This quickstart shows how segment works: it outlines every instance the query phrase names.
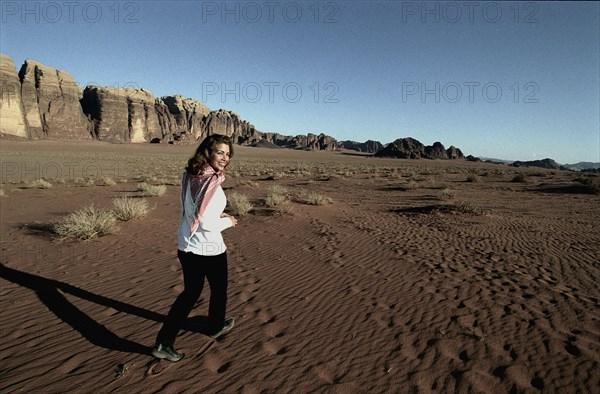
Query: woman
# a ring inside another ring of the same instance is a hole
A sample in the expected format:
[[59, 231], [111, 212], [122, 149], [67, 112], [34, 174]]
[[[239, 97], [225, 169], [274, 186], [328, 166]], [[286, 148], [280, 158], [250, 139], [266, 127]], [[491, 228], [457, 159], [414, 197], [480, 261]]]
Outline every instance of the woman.
[[171, 307], [165, 322], [157, 336], [156, 344], [151, 353], [156, 357], [178, 362], [183, 356], [175, 350], [174, 345], [176, 336], [201, 294], [205, 278], [208, 280], [211, 292], [208, 317], [209, 335], [215, 339], [232, 329], [234, 324], [234, 318], [225, 318], [227, 295], [227, 264], [226, 247], [220, 232], [237, 224], [237, 219], [224, 213], [226, 198], [221, 186], [225, 178], [223, 172], [233, 155], [233, 144], [228, 136], [213, 134], [204, 139], [188, 163], [181, 180], [181, 215], [178, 233], [178, 257], [182, 267], [184, 279], [184, 289]]

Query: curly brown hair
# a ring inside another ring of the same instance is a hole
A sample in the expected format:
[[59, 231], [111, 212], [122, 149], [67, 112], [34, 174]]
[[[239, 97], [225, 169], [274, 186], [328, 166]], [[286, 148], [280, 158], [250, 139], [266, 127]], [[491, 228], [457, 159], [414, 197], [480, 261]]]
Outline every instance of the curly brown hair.
[[234, 153], [233, 144], [231, 138], [225, 135], [217, 134], [212, 134], [203, 140], [196, 150], [194, 155], [189, 159], [185, 169], [189, 174], [196, 175], [200, 174], [205, 166], [209, 163], [211, 154], [216, 150], [216, 145], [221, 144], [227, 144], [229, 147], [229, 157], [232, 158]]

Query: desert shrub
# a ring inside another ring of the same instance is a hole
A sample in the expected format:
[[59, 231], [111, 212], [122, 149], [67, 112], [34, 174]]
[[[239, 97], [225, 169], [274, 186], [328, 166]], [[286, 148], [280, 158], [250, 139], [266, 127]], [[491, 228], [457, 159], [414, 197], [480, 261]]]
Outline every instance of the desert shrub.
[[467, 182], [471, 182], [473, 183], [478, 182], [478, 178], [475, 174], [471, 174], [469, 175], [468, 175], [466, 180]]
[[311, 205], [319, 205], [317, 206], [327, 205], [332, 203], [332, 199], [329, 197], [319, 193], [314, 192], [310, 192], [306, 194], [299, 197], [300, 201], [306, 204]]
[[175, 186], [180, 186], [181, 184], [181, 178], [177, 177], [178, 178], [173, 178], [160, 182], [164, 185]]
[[253, 208], [253, 206], [246, 195], [236, 192], [232, 192], [228, 197], [228, 204], [229, 208], [233, 215], [239, 216], [243, 216], [250, 212]]
[[586, 190], [590, 193], [600, 193], [600, 178], [596, 177], [588, 176], [580, 176], [574, 180], [577, 182], [585, 186]]
[[115, 182], [112, 178], [108, 177], [104, 176], [106, 177], [102, 177], [102, 181], [105, 186], [112, 186], [116, 185], [116, 180]]
[[165, 194], [167, 190], [166, 186], [164, 185], [150, 185], [146, 183], [139, 183], [137, 186], [139, 192], [141, 192], [141, 195], [146, 197], [151, 196], [161, 196]]
[[148, 213], [149, 209], [148, 202], [144, 199], [137, 199], [129, 197], [121, 197], [113, 199], [113, 213], [116, 218], [123, 221], [127, 221], [137, 219], [144, 217]]
[[448, 188], [445, 188], [441, 190], [438, 196], [439, 199], [442, 200], [448, 200], [453, 198], [454, 196], [454, 192]]
[[399, 188], [404, 191], [408, 191], [417, 189], [418, 185], [415, 181], [411, 179], [411, 180], [400, 185]]
[[460, 201], [456, 203], [453, 206], [456, 211], [463, 213], [474, 214], [479, 215], [483, 214], [483, 209], [469, 202], [465, 201]]
[[289, 195], [289, 190], [287, 187], [279, 185], [274, 185], [269, 188], [270, 192], [276, 194]]
[[241, 180], [238, 185], [241, 186], [247, 186], [256, 188], [260, 186], [259, 185], [257, 182], [249, 180]]
[[116, 223], [116, 219], [112, 212], [98, 209], [91, 205], [78, 211], [73, 212], [69, 214], [61, 221], [53, 224], [53, 231], [62, 239], [74, 238], [86, 240], [99, 236], [113, 234], [118, 230]]
[[52, 184], [49, 182], [43, 179], [37, 179], [29, 183], [27, 187], [30, 188], [47, 189], [52, 187]]
[[294, 211], [289, 201], [285, 201], [285, 202], [278, 204], [275, 208], [273, 212], [276, 216], [294, 215]]
[[268, 195], [265, 200], [265, 205], [268, 207], [276, 207], [289, 200], [288, 196], [286, 194], [272, 192], [272, 193], [268, 194]]
[[278, 180], [284, 178], [286, 174], [283, 172], [267, 171], [266, 170], [265, 175], [267, 175], [267, 180]]
[[86, 178], [78, 178], [74, 181], [76, 185], [84, 187], [90, 186], [94, 186], [95, 184], [94, 179], [88, 177]]
[[524, 183], [526, 180], [526, 178], [524, 174], [522, 173], [518, 173], [520, 174], [516, 174], [511, 181], [511, 182], [518, 183]]

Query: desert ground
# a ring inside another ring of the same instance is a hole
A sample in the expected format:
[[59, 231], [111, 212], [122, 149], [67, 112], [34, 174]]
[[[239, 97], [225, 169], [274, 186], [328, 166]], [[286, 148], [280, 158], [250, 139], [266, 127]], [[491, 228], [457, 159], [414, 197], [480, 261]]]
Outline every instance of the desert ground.
[[[202, 325], [207, 313], [208, 285], [175, 345], [186, 356], [178, 363], [153, 359], [149, 352], [167, 311], [182, 288], [182, 277], [175, 250], [179, 210], [179, 175], [195, 146], [111, 144], [97, 142], [5, 141], [1, 143], [0, 392], [5, 393], [187, 393], [210, 392], [243, 393], [537, 393], [597, 393], [600, 386], [600, 243], [598, 175], [459, 161], [377, 159], [354, 154], [237, 147], [224, 187], [239, 225], [222, 233], [229, 248], [229, 315], [236, 317], [236, 328], [216, 341], [203, 334]], [[114, 232], [86, 240], [58, 236], [54, 227], [72, 213], [92, 205], [98, 210], [111, 211], [115, 200], [126, 196], [149, 206], [146, 215], [132, 221], [117, 220]], [[159, 186], [156, 193], [145, 193], [143, 185]]]

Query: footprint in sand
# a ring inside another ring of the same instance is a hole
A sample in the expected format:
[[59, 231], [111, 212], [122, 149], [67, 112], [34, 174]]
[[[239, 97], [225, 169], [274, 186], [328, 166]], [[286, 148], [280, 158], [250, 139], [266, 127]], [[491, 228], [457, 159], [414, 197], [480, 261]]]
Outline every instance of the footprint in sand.
[[270, 313], [269, 312], [264, 310], [260, 310], [257, 314], [257, 317], [260, 322], [264, 324], [268, 324], [271, 323], [275, 321], [275, 317]]
[[209, 354], [204, 357], [204, 364], [207, 369], [214, 373], [218, 373], [219, 374], [227, 371], [231, 367], [232, 363], [230, 362], [224, 362], [217, 356], [213, 354]]
[[287, 353], [287, 348], [276, 343], [272, 341], [269, 341], [262, 344], [263, 349], [269, 354], [272, 355], [282, 355], [286, 353]]
[[247, 302], [251, 302], [255, 297], [253, 296], [251, 291], [242, 291], [239, 297], [240, 301], [245, 303]]
[[161, 360], [157, 358], [153, 358], [153, 359], [149, 361], [146, 365], [146, 369], [144, 373], [144, 378], [151, 378], [161, 374], [171, 366], [175, 364], [169, 361]]
[[285, 332], [278, 323], [271, 323], [265, 327], [264, 332], [269, 338], [280, 338], [284, 336]]
[[314, 367], [314, 371], [320, 379], [327, 383], [332, 384], [336, 384], [340, 383], [341, 379], [346, 375], [348, 371], [343, 371], [340, 366], [340, 362], [337, 360], [331, 360], [331, 361], [324, 363], [318, 365]]

